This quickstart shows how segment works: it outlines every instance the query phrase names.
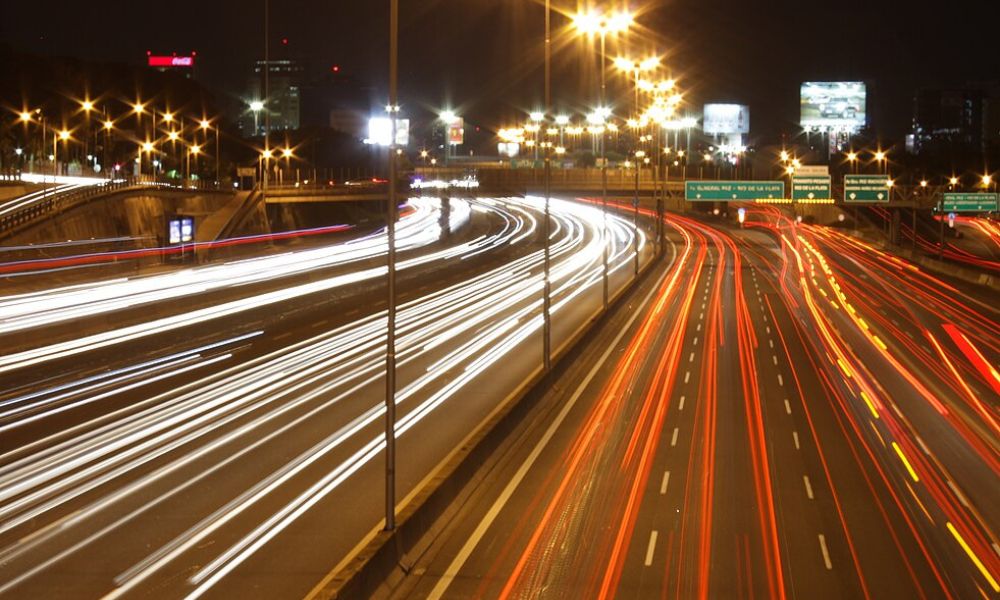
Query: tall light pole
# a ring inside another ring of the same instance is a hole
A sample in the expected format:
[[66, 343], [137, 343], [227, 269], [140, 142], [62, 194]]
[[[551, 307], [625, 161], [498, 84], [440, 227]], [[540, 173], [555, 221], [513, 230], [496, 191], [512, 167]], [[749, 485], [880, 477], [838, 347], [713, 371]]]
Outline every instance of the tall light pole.
[[642, 165], [647, 154], [642, 150], [635, 150], [635, 185], [633, 202], [634, 220], [634, 242], [635, 246], [634, 267], [634, 274], [638, 278], [639, 270], [639, 242], [638, 227], [639, 205], [639, 189], [641, 165]]
[[[575, 28], [581, 33], [587, 35], [598, 34], [600, 41], [600, 106], [598, 110], [603, 119], [607, 117], [605, 105], [606, 97], [606, 36], [610, 33], [624, 33], [632, 23], [632, 14], [625, 12], [617, 12], [606, 15], [600, 13], [592, 12], [576, 14], [573, 21]], [[604, 140], [605, 132], [605, 127], [601, 126], [601, 149], [602, 211], [603, 222], [602, 231], [603, 257], [603, 305], [605, 312], [609, 306], [608, 257], [607, 192], [607, 165]]]
[[396, 383], [395, 329], [396, 311], [395, 274], [395, 224], [397, 208], [396, 203], [396, 119], [398, 108], [398, 0], [390, 0], [389, 98], [390, 138], [388, 149], [389, 171], [389, 189], [386, 215], [388, 248], [387, 257], [387, 325], [386, 348], [386, 392], [385, 396], [386, 414], [385, 439], [386, 448], [385, 489], [385, 531], [395, 530], [395, 471]]
[[[545, 372], [549, 373], [551, 369], [551, 268], [550, 241], [551, 230], [550, 217], [551, 175], [551, 143], [546, 143], [544, 154], [544, 221], [543, 232], [544, 242], [543, 265], [543, 364]], [[551, 86], [551, 5], [550, 0], [545, 0], [544, 63], [544, 111], [543, 115], [546, 119], [552, 111]]]

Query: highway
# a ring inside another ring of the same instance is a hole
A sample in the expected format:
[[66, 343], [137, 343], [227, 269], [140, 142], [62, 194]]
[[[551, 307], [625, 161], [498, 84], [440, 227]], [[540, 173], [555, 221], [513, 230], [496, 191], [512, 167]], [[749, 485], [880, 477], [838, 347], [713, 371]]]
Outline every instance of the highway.
[[777, 210], [750, 206], [745, 228], [677, 215], [667, 217], [678, 258], [655, 272], [578, 352], [530, 414], [422, 543], [423, 550], [386, 592], [396, 598], [996, 598], [1000, 591], [998, 427], [1000, 328], [995, 300], [976, 290], [954, 287], [899, 259], [831, 229], [800, 224]]
[[[333, 246], [16, 295], [0, 299], [0, 336], [11, 350], [2, 355], [0, 417], [0, 597], [301, 597], [380, 522], [383, 512], [382, 438], [385, 315], [383, 289], [385, 237], [375, 234]], [[412, 199], [398, 227], [402, 246], [399, 327], [398, 491], [402, 502], [465, 435], [541, 365], [541, 300], [540, 199], [479, 199], [453, 200], [451, 216], [459, 230], [442, 240], [437, 199]], [[557, 348], [601, 309], [603, 219], [598, 208], [555, 199], [552, 235], [554, 344]], [[651, 247], [642, 231], [637, 241], [628, 218], [607, 218], [611, 292], [621, 289], [631, 279], [634, 253], [650, 261]]]

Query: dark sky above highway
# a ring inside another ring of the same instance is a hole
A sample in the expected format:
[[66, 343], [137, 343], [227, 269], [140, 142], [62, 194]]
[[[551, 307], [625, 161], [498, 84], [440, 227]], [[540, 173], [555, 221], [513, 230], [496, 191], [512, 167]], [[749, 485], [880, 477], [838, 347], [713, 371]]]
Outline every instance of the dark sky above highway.
[[[880, 131], [899, 136], [909, 123], [912, 92], [918, 86], [958, 85], [968, 80], [1000, 80], [1000, 53], [990, 24], [996, 0], [955, 0], [951, 2], [889, 0], [648, 0], [632, 3], [641, 29], [629, 37], [633, 54], [657, 48], [694, 103], [726, 99], [750, 104], [754, 131], [792, 129], [798, 116], [798, 85], [802, 80], [863, 79], [874, 82], [873, 118]], [[500, 125], [517, 111], [530, 109], [541, 94], [541, 43], [543, 16], [542, 0], [401, 0], [402, 94], [413, 103], [434, 110], [448, 103], [485, 124]], [[147, 51], [184, 53], [197, 49], [205, 81], [241, 90], [252, 59], [262, 52], [262, 0], [167, 0], [159, 2], [51, 0], [41, 3], [4, 1], [0, 39], [21, 50], [104, 60], [140, 62]], [[388, 0], [271, 0], [272, 39], [276, 47], [287, 37], [290, 51], [309, 60], [316, 69], [337, 65], [364, 80], [384, 81]], [[580, 111], [595, 103], [597, 93], [592, 71], [598, 60], [592, 49], [569, 36], [567, 17], [556, 17], [554, 24], [564, 34], [556, 42], [556, 99]], [[578, 0], [553, 0], [554, 7], [568, 13], [575, 12]], [[626, 90], [622, 77], [609, 79], [611, 93]], [[609, 55], [619, 52], [609, 42]]]

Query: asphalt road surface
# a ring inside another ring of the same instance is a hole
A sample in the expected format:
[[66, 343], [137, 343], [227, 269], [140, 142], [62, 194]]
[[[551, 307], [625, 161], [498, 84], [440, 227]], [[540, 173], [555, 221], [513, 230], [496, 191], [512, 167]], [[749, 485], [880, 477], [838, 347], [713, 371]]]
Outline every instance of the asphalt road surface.
[[[0, 298], [0, 334], [9, 349], [0, 360], [0, 597], [302, 597], [368, 533], [379, 526], [383, 513], [384, 315], [380, 277], [384, 241], [366, 236], [338, 248], [306, 250], [143, 277], [99, 282]], [[403, 253], [398, 328], [398, 489], [401, 502], [477, 423], [541, 365], [541, 260], [538, 199], [478, 199], [465, 202], [467, 225], [443, 242], [434, 201], [413, 203], [410, 249]], [[553, 345], [558, 346], [602, 310], [603, 217], [597, 207], [553, 200]], [[607, 222], [610, 291], [620, 290], [632, 277], [635, 249], [645, 263], [652, 258], [646, 233], [636, 240], [630, 220], [612, 215]]]
[[998, 429], [1000, 334], [996, 302], [982, 302], [980, 292], [954, 287], [900, 260], [830, 229], [797, 224], [775, 209], [750, 208], [746, 228], [674, 215], [668, 218], [678, 255], [649, 278], [573, 358], [538, 405], [424, 541], [407, 574], [386, 584], [385, 594], [405, 598], [996, 598], [1000, 592]]

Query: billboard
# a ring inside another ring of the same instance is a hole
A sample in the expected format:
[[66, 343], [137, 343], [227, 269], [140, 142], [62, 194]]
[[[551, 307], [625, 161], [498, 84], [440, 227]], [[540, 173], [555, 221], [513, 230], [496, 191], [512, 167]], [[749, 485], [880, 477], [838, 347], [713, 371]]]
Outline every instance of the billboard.
[[168, 56], [148, 55], [148, 66], [161, 68], [168, 67], [183, 67], [190, 68], [194, 66], [194, 56]]
[[726, 135], [749, 134], [749, 106], [734, 104], [724, 104], [714, 103], [704, 105], [703, 118], [703, 132], [710, 135]]
[[[368, 138], [363, 141], [367, 144], [383, 146], [389, 146], [392, 135], [392, 124], [389, 118], [385, 117], [374, 117], [369, 120], [369, 133]], [[396, 119], [396, 145], [402, 147], [407, 146], [409, 141], [409, 119]]]
[[448, 126], [448, 132], [447, 130], [449, 144], [454, 145], [460, 145], [464, 143], [464, 120], [459, 117], [453, 120]]
[[806, 128], [816, 128], [833, 131], [856, 131], [866, 126], [866, 85], [862, 82], [807, 82], [802, 84], [800, 97], [801, 109], [801, 127]]
[[194, 221], [193, 217], [177, 217], [168, 220], [168, 244], [172, 245], [184, 243], [191, 243], [194, 239]]

